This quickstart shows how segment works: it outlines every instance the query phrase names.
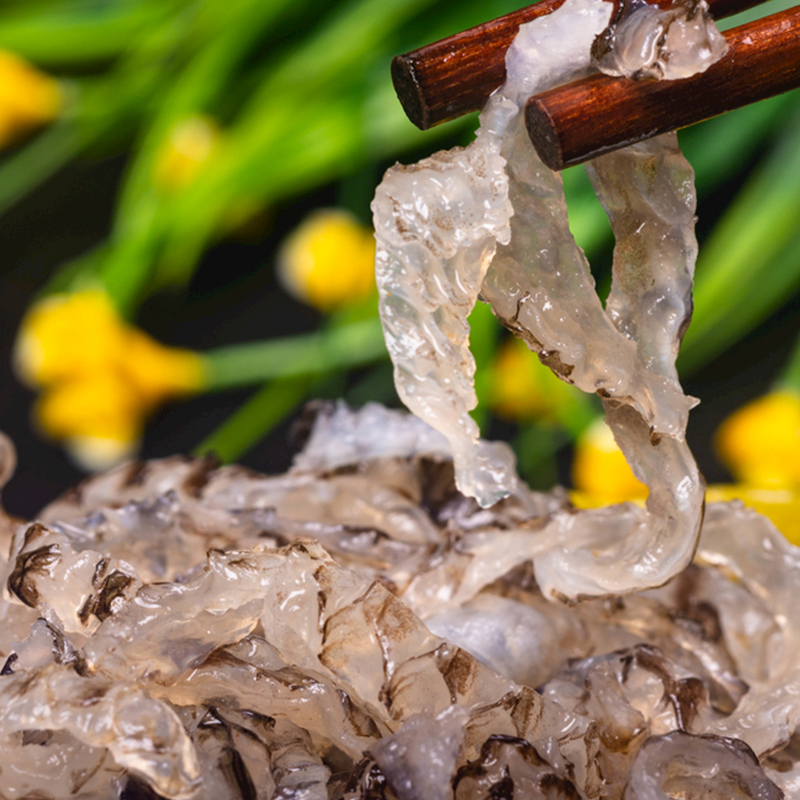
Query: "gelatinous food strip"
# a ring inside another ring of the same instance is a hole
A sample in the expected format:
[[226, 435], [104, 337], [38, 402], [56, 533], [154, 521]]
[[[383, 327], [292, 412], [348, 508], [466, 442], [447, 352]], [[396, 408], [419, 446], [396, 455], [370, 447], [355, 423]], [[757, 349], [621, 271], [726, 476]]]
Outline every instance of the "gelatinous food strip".
[[740, 741], [710, 736], [693, 737], [681, 732], [674, 732], [648, 741], [639, 753], [631, 773], [631, 778], [624, 800], [665, 800], [670, 797], [682, 796], [686, 797], [701, 796], [710, 800], [725, 800], [734, 796], [754, 800], [781, 800], [783, 794], [765, 775], [752, 751]]
[[[69, 735], [56, 740], [70, 747], [80, 760], [85, 759], [99, 767], [106, 747], [118, 767], [143, 780], [158, 793], [176, 800], [183, 800], [195, 794], [201, 778], [197, 755], [179, 718], [169, 706], [149, 696], [145, 690], [135, 685], [94, 677], [81, 677], [72, 669], [52, 664], [39, 669], [27, 670], [5, 676], [0, 683], [0, 737], [7, 737], [4, 752], [9, 763], [14, 762], [17, 748], [25, 750], [25, 733], [33, 731], [38, 734], [30, 744], [48, 746], [48, 732], [62, 732]], [[72, 764], [73, 776], [80, 773], [79, 762]], [[106, 779], [113, 778], [113, 771], [107, 770]]]
[[466, 318], [474, 306], [498, 240], [506, 239], [510, 212], [503, 163], [490, 136], [467, 148], [438, 154], [411, 168], [395, 167], [379, 189], [373, 203], [378, 241], [376, 274], [381, 291], [381, 312], [387, 345], [395, 366], [395, 381], [402, 399], [419, 417], [444, 434], [450, 443], [463, 490], [488, 506], [509, 492], [514, 483], [513, 458], [507, 447], [478, 442], [479, 430], [469, 413], [478, 403], [474, 388], [475, 363], [468, 346], [469, 325]]
[[727, 53], [727, 43], [713, 22], [706, 0], [679, 0], [666, 8], [640, 0], [624, 0], [619, 3], [612, 23], [594, 43], [592, 53], [596, 65], [605, 74], [640, 79], [661, 79], [674, 80], [688, 77], [704, 71]]
[[[323, 415], [294, 471], [273, 477], [185, 458], [133, 464], [88, 480], [17, 529], [4, 576], [0, 618], [13, 622], [0, 636], [0, 733], [7, 756], [0, 773], [0, 797], [162, 797], [184, 800], [275, 798], [448, 798], [482, 800], [488, 796], [602, 797], [620, 800], [651, 785], [647, 799], [688, 791], [703, 779], [724, 798], [732, 785], [760, 800], [794, 795], [800, 777], [799, 631], [793, 615], [800, 556], [765, 519], [734, 504], [710, 507], [694, 564], [663, 588], [567, 605], [549, 603], [533, 575], [530, 552], [559, 533], [552, 520], [567, 516], [563, 497], [533, 493], [523, 487], [488, 510], [456, 491], [453, 468], [413, 418], [394, 415], [394, 453], [370, 433], [381, 412], [351, 413], [339, 406], [337, 425]], [[628, 523], [629, 509], [617, 506], [596, 519], [598, 530]], [[332, 468], [319, 453], [335, 453], [338, 436], [356, 461]], [[106, 578], [122, 570], [136, 581], [117, 592]], [[41, 547], [58, 551], [50, 561], [29, 557]]]

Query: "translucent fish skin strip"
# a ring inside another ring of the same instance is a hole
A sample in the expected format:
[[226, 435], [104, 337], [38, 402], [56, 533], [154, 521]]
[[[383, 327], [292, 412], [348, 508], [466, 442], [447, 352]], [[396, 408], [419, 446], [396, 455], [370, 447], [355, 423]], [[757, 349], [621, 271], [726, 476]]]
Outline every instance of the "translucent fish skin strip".
[[411, 168], [398, 166], [390, 170], [377, 192], [373, 204], [377, 241], [376, 272], [385, 337], [395, 368], [395, 382], [403, 402], [419, 416], [448, 438], [459, 475], [459, 485], [465, 493], [476, 496], [483, 505], [491, 505], [510, 491], [515, 484], [513, 456], [505, 446], [479, 443], [479, 429], [468, 413], [478, 404], [474, 389], [475, 363], [468, 346], [469, 326], [466, 319], [475, 304], [498, 238], [507, 240], [509, 208], [503, 162], [492, 143], [484, 137], [469, 148], [440, 153]]
[[637, 343], [638, 354], [649, 370], [679, 384], [674, 364], [682, 336], [688, 326], [692, 312], [692, 284], [698, 248], [694, 232], [696, 203], [693, 169], [679, 149], [676, 132], [659, 136], [600, 157], [588, 163], [586, 169], [598, 197], [610, 219], [616, 242], [614, 253], [612, 287], [606, 305], [606, 311], [619, 331]]
[[37, 671], [5, 676], [0, 684], [0, 734], [8, 735], [16, 731], [43, 729], [67, 731], [80, 741], [93, 747], [107, 747], [119, 765], [145, 778], [159, 794], [171, 800], [184, 800], [194, 794], [201, 777], [197, 757], [180, 721], [168, 705], [148, 696], [145, 690], [132, 684], [114, 683], [99, 677], [80, 677], [68, 668], [51, 664]]
[[688, 565], [693, 557], [702, 518], [705, 485], [686, 443], [667, 436], [651, 438], [648, 426], [631, 406], [615, 405], [606, 400], [606, 419], [638, 478], [647, 484], [651, 490], [645, 510], [631, 505], [612, 520], [600, 510], [591, 510], [575, 515], [558, 514], [551, 523], [557, 534], [558, 545], [534, 559], [536, 576], [548, 596], [576, 598], [582, 596], [624, 593], [662, 585]]
[[[497, 290], [490, 297], [494, 304], [505, 302], [501, 289], [508, 283], [508, 273], [516, 270], [514, 285], [522, 293], [512, 328], [526, 339], [557, 374], [589, 391], [593, 381], [605, 401], [606, 419], [636, 476], [651, 488], [646, 513], [633, 511], [624, 525], [622, 519], [610, 537], [601, 533], [597, 512], [553, 520], [562, 543], [535, 560], [537, 577], [546, 591], [569, 597], [630, 591], [664, 583], [691, 562], [702, 516], [704, 483], [684, 438], [689, 409], [697, 402], [682, 395], [674, 364], [683, 332], [691, 316], [691, 290], [697, 247], [694, 231], [696, 201], [691, 168], [682, 156], [673, 133], [600, 158], [587, 167], [598, 196], [608, 212], [616, 238], [612, 291], [604, 313], [590, 283], [582, 253], [567, 259], [562, 253], [570, 254], [565, 206], [557, 194], [550, 204], [561, 216], [557, 226], [541, 200], [555, 179], [531, 151], [526, 158], [509, 158], [510, 185], [515, 207], [511, 245], [500, 249], [486, 279]], [[529, 246], [517, 245], [516, 224], [524, 237], [533, 228], [537, 237]], [[561, 247], [553, 245], [553, 228], [562, 231]], [[624, 384], [604, 383], [613, 375], [623, 375]], [[524, 136], [519, 135], [517, 147], [531, 147]], [[508, 270], [495, 282], [496, 270]], [[556, 315], [555, 323], [548, 327], [548, 316]]]
[[517, 335], [560, 377], [585, 391], [631, 403], [654, 430], [681, 438], [692, 402], [685, 397], [676, 382], [650, 370], [639, 354], [636, 342], [619, 332], [599, 300], [586, 258], [571, 236], [561, 178], [538, 160], [522, 121], [518, 120], [511, 128], [502, 153], [507, 156], [511, 198], [514, 209], [511, 243], [498, 249], [481, 291], [500, 321]]
[[501, 145], [509, 124], [516, 120], [527, 95], [578, 75], [588, 64], [588, 53], [593, 39], [607, 24], [611, 8], [598, 0], [570, 0], [568, 9], [542, 18], [529, 47], [537, 50], [541, 63], [538, 72], [509, 71], [509, 81], [483, 112], [479, 135], [469, 147], [440, 153], [411, 167], [396, 166], [389, 171], [377, 191], [373, 206], [377, 242], [376, 277], [380, 293], [381, 314], [389, 353], [395, 365], [395, 382], [400, 396], [411, 410], [446, 436], [452, 449], [459, 488], [486, 508], [509, 494], [514, 489], [513, 457], [504, 445], [479, 442], [477, 426], [468, 414], [477, 404], [474, 388], [474, 362], [468, 347], [469, 326], [466, 318], [474, 306], [496, 247], [509, 241], [509, 219], [512, 213]]

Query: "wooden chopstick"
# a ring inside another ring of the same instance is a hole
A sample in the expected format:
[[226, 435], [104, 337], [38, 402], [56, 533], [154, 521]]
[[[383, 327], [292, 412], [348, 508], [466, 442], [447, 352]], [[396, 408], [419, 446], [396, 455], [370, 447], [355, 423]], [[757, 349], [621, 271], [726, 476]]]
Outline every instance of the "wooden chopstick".
[[[481, 109], [490, 95], [505, 82], [505, 55], [521, 24], [550, 13], [560, 6], [565, 0], [543, 0], [535, 4], [395, 58], [392, 63], [392, 78], [396, 92], [409, 119], [422, 130]], [[707, 0], [715, 18], [722, 18], [760, 4], [763, 0]], [[659, 5], [668, 6], [672, 0], [659, 0]]]
[[529, 133], [540, 158], [551, 168], [559, 170], [642, 139], [683, 127], [800, 86], [800, 10], [800, 5], [724, 33], [729, 45], [728, 53], [705, 72], [686, 79], [673, 81], [635, 81], [598, 74], [530, 98], [526, 107], [526, 121]]

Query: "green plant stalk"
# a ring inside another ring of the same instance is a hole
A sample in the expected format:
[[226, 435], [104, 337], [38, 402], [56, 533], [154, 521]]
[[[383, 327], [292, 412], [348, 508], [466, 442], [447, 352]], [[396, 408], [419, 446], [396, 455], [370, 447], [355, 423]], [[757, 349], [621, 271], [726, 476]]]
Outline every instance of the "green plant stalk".
[[[163, 106], [165, 110], [155, 121], [128, 179], [118, 211], [114, 231], [115, 246], [103, 271], [104, 279], [115, 302], [123, 309], [135, 307], [146, 289], [153, 265], [138, 259], [138, 254], [146, 250], [155, 253], [164, 227], [159, 221], [163, 214], [148, 215], [140, 207], [158, 205], [170, 207], [175, 198], [160, 198], [152, 185], [152, 165], [158, 149], [174, 120], [204, 105], [223, 87], [233, 68], [246, 53], [258, 30], [263, 29], [289, 1], [285, 0], [271, 4], [253, 4], [252, 0], [239, 0], [245, 9], [235, 26], [202, 51], [181, 75], [174, 90]], [[331, 83], [334, 79], [331, 70], [339, 62], [352, 63], [362, 49], [370, 50], [376, 45], [368, 36], [352, 38], [353, 30], [344, 25], [347, 35], [340, 37], [344, 23], [357, 25], [373, 34], [382, 32], [379, 22], [396, 19], [404, 5], [412, 8], [431, 0], [412, 0], [388, 5], [374, 0], [359, 0], [353, 2], [318, 34], [314, 34], [298, 50], [308, 58], [290, 57], [284, 60], [267, 83], [286, 92], [288, 86], [294, 90], [310, 82]], [[178, 257], [168, 254], [165, 260], [168, 265], [180, 264], [180, 268], [161, 270], [159, 285], [183, 282], [193, 269], [199, 255], [217, 230], [220, 218], [227, 206], [213, 203], [214, 212], [195, 219], [190, 226], [199, 240], [199, 245], [188, 248], [190, 255]], [[264, 140], [266, 131], [273, 129], [276, 139], [287, 134], [286, 127], [277, 128], [272, 114], [268, 125], [259, 127], [258, 138]], [[292, 107], [297, 108], [298, 96], [295, 90]], [[232, 142], [230, 152], [238, 152], [236, 143]], [[146, 247], [143, 240], [150, 240], [153, 244]], [[261, 10], [254, 19], [253, 11]], [[222, 196], [231, 197], [228, 190]]]
[[567, 443], [567, 438], [563, 430], [551, 424], [534, 424], [524, 425], [511, 443], [517, 457], [517, 468], [520, 474], [533, 490], [550, 490], [558, 481], [558, 474], [555, 456], [560, 447]]
[[794, 285], [800, 268], [800, 260], [778, 258], [796, 236], [800, 204], [800, 117], [795, 115], [780, 142], [739, 193], [718, 224], [700, 254], [695, 285], [694, 318], [683, 344], [678, 364], [682, 375], [697, 369], [735, 342], [760, 320], [762, 314], [784, 302], [786, 288]]
[[223, 463], [231, 463], [241, 458], [279, 423], [288, 416], [303, 399], [316, 378], [306, 375], [269, 383], [255, 394], [251, 399], [195, 448], [193, 452], [195, 456], [215, 455]]
[[289, 3], [289, 0], [274, 0], [268, 4], [261, 0], [239, 0], [237, 14], [215, 38], [202, 47], [177, 76], [165, 95], [163, 102], [150, 122], [141, 145], [126, 180], [121, 200], [117, 209], [115, 226], [124, 227], [126, 218], [135, 212], [135, 207], [143, 202], [154, 202], [152, 181], [154, 162], [172, 127], [178, 120], [202, 111], [221, 93], [261, 33]]
[[39, 185], [76, 156], [82, 148], [82, 144], [80, 133], [75, 122], [67, 119], [56, 124], [42, 133], [27, 146], [10, 158], [0, 164], [0, 213], [5, 212], [26, 194]]
[[[166, 37], [146, 36], [147, 44], [145, 48], [152, 57], [139, 59], [135, 53], [118, 68], [102, 76], [77, 79], [64, 82], [66, 108], [62, 119], [35, 138], [27, 145], [0, 163], [0, 214], [9, 208], [71, 160], [90, 147], [116, 145], [128, 137], [143, 106], [159, 93], [158, 89], [165, 76], [155, 52], [157, 48], [150, 39], [170, 39]], [[127, 69], [128, 60], [141, 63], [136, 69]], [[158, 19], [162, 19], [168, 5], [159, 6]]]
[[500, 327], [490, 307], [482, 302], [478, 302], [470, 315], [468, 320], [470, 327], [470, 349], [475, 360], [476, 369], [475, 376], [475, 390], [478, 402], [477, 406], [470, 414], [482, 430], [485, 426], [488, 419], [487, 400], [491, 389], [489, 369], [498, 345]]
[[795, 91], [765, 100], [712, 119], [679, 132], [679, 139], [683, 153], [694, 168], [698, 194], [707, 193], [745, 167], [766, 139], [774, 134], [776, 122], [780, 131], [780, 122], [790, 109], [797, 106], [800, 92]]
[[24, 8], [6, 11], [0, 15], [0, 48], [7, 49], [41, 65], [63, 67], [77, 64], [82, 66], [91, 61], [104, 61], [118, 56], [130, 47], [130, 42], [161, 16], [160, 4], [151, 0], [132, 2], [128, 0], [100, 5], [96, 3], [87, 4], [65, 3], [51, 4], [44, 8], [38, 3], [31, 3]]
[[[796, 343], [787, 363], [778, 377], [773, 386], [773, 390], [792, 392], [800, 395], [800, 337]], [[800, 257], [800, 247], [798, 247], [798, 257]]]
[[320, 29], [314, 30], [272, 70], [252, 97], [243, 111], [243, 119], [252, 124], [263, 120], [265, 107], [269, 105], [272, 97], [279, 92], [316, 89], [336, 85], [340, 78], [355, 69], [359, 70], [374, 62], [375, 54], [385, 47], [389, 36], [402, 24], [433, 2], [433, 0], [398, 0], [388, 3], [384, 0], [349, 0], [349, 2], [335, 5], [331, 14]]
[[[751, 331], [794, 296], [800, 287], [800, 236], [796, 236], [784, 250], [769, 262], [768, 266], [763, 273], [757, 272], [748, 280], [746, 285], [733, 298], [728, 312], [736, 318], [735, 339], [728, 341], [721, 336], [716, 337], [710, 336], [711, 343], [717, 342], [720, 351]], [[796, 210], [800, 215], [800, 205]]]
[[112, 238], [115, 244], [102, 271], [103, 280], [110, 295], [123, 314], [132, 316], [141, 299], [152, 276], [158, 251], [160, 223], [164, 207], [172, 203], [172, 198], [164, 196], [153, 183], [156, 160], [174, 124], [189, 115], [201, 112], [219, 95], [264, 28], [289, 4], [289, 0], [277, 0], [267, 3], [250, 0], [240, 0], [229, 13], [229, 18], [221, 33], [198, 51], [167, 89], [165, 96], [148, 128], [143, 141], [128, 173], [116, 212]]
[[[369, 102], [354, 93], [337, 100], [310, 98], [308, 102], [287, 96], [275, 98], [269, 117], [260, 131], [232, 133], [227, 152], [234, 155], [227, 161], [224, 156], [189, 190], [166, 209], [162, 221], [166, 240], [159, 270], [159, 284], [180, 284], [190, 276], [202, 252], [218, 232], [226, 211], [237, 198], [246, 198], [255, 203], [265, 205], [287, 195], [298, 195], [321, 183], [349, 174], [378, 158], [383, 158], [406, 147], [432, 141], [443, 135], [441, 129], [422, 133], [406, 122], [397, 140], [381, 142], [382, 150], [377, 152], [370, 140], [371, 128], [359, 128], [366, 116], [365, 107]], [[389, 113], [401, 119], [403, 113], [396, 101], [391, 104]]]
[[[191, 191], [166, 203], [153, 229], [142, 228], [139, 237], [156, 239], [167, 238], [153, 288], [186, 282], [203, 250], [220, 231], [227, 210], [238, 199], [265, 203], [288, 192], [295, 193], [358, 168], [367, 159], [377, 156], [371, 143], [371, 123], [359, 128], [360, 120], [385, 120], [385, 115], [367, 113], [359, 91], [358, 104], [348, 101], [342, 114], [331, 108], [330, 94], [325, 90], [339, 73], [343, 80], [372, 73], [367, 68], [381, 39], [393, 31], [401, 19], [414, 14], [431, 0], [411, 0], [388, 7], [377, 0], [357, 0], [336, 15], [333, 21], [303, 44], [277, 67], [269, 77], [231, 131], [229, 154]], [[405, 120], [389, 85], [387, 71], [379, 93], [391, 98], [394, 115], [404, 126], [402, 137], [417, 143], [425, 137]], [[116, 266], [116, 256], [112, 252], [108, 273], [127, 268], [124, 256]], [[381, 144], [381, 156], [403, 144], [396, 140]], [[280, 169], [279, 177], [270, 172], [276, 167]], [[119, 237], [123, 247], [128, 236]], [[443, 135], [439, 130], [428, 139]], [[361, 35], [353, 35], [354, 25]]]
[[204, 354], [207, 373], [205, 389], [218, 390], [261, 383], [270, 380], [322, 374], [366, 365], [388, 357], [379, 320], [372, 318], [314, 333], [216, 349]]

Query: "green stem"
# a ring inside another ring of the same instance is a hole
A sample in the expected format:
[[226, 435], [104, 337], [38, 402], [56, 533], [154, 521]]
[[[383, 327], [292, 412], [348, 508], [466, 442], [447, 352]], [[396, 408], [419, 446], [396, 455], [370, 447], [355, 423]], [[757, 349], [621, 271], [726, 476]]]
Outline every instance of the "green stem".
[[488, 422], [488, 406], [487, 402], [491, 389], [491, 375], [489, 369], [498, 345], [500, 328], [488, 304], [478, 302], [469, 316], [470, 332], [470, 348], [476, 363], [475, 386], [478, 403], [477, 407], [470, 414], [482, 430]]
[[740, 338], [770, 311], [787, 300], [787, 289], [796, 287], [800, 272], [796, 260], [782, 258], [782, 253], [790, 253], [797, 230], [797, 216], [800, 209], [800, 184], [796, 177], [800, 168], [800, 115], [795, 115], [784, 128], [780, 142], [751, 176], [716, 226], [700, 253], [694, 295], [694, 320], [684, 340], [678, 364], [681, 375], [686, 375], [704, 365]]
[[306, 394], [315, 379], [309, 376], [303, 376], [268, 384], [254, 395], [251, 399], [194, 449], [194, 455], [201, 456], [213, 453], [224, 463], [230, 463], [237, 460], [251, 449], [293, 410]]
[[209, 372], [206, 386], [210, 391], [259, 383], [273, 379], [315, 375], [368, 364], [386, 358], [386, 349], [379, 320], [374, 318], [341, 327], [304, 335], [216, 349], [204, 354]]
[[800, 392], [800, 339], [798, 339], [787, 363], [779, 377], [775, 382], [775, 389], [779, 390], [795, 392], [796, 393]]
[[517, 468], [530, 487], [536, 490], [550, 489], [559, 480], [555, 455], [558, 449], [567, 442], [563, 430], [551, 425], [531, 424], [522, 427], [514, 441], [513, 446], [518, 459]]
[[160, 14], [158, 2], [72, 3], [59, 2], [46, 9], [40, 4], [29, 3], [18, 9], [4, 10], [0, 17], [0, 47], [14, 52], [40, 64], [66, 66], [114, 58], [126, 50], [145, 27], [155, 21]]
[[42, 183], [77, 155], [84, 143], [81, 139], [77, 123], [72, 120], [66, 120], [56, 124], [36, 137], [31, 143], [3, 162], [0, 166], [0, 213], [4, 212], [29, 192]]

